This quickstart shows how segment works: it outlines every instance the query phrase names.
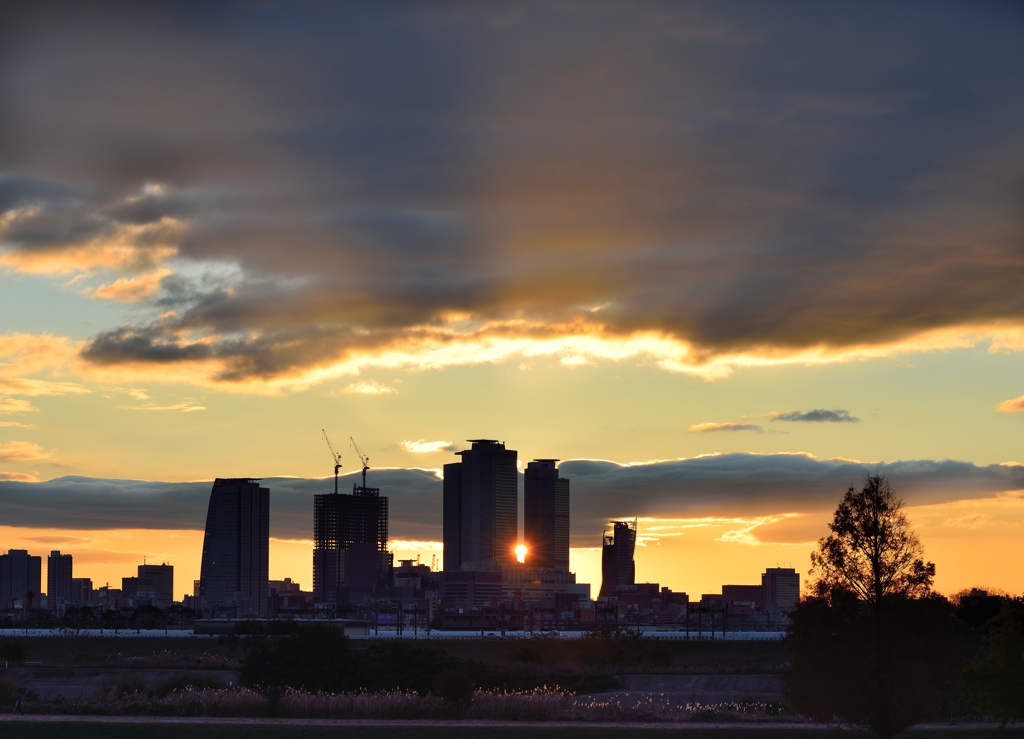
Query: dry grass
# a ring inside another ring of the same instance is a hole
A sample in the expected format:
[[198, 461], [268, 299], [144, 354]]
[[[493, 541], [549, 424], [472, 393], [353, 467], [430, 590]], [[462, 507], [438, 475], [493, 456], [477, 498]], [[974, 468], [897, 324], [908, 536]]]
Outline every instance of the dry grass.
[[466, 702], [446, 702], [437, 696], [399, 691], [337, 694], [313, 693], [292, 689], [259, 691], [247, 688], [200, 689], [187, 687], [160, 698], [142, 692], [98, 695], [90, 702], [31, 703], [25, 707], [29, 713], [238, 717], [266, 717], [349, 719], [451, 719], [521, 721], [615, 721], [766, 720], [784, 713], [779, 705], [755, 702], [708, 704], [678, 702], [672, 695], [628, 694], [577, 696], [559, 689], [545, 688], [519, 692], [478, 691]]

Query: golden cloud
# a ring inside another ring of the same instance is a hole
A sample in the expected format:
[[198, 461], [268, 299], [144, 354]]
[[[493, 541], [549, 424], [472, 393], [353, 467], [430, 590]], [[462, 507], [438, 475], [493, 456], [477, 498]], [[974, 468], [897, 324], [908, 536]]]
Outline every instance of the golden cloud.
[[0, 443], [0, 461], [23, 461], [44, 459], [50, 456], [50, 452], [44, 452], [39, 445], [31, 442], [17, 441], [12, 441], [5, 443]]
[[979, 513], [975, 512], [964, 515], [954, 519], [947, 519], [944, 525], [974, 529], [991, 526], [995, 523], [991, 515], [984, 513]]
[[186, 412], [206, 411], [207, 407], [190, 402], [183, 402], [177, 404], [162, 406], [155, 404], [150, 404], [138, 406], [124, 405], [116, 406], [121, 409], [145, 411], [169, 411]]
[[8, 414], [13, 413], [38, 412], [39, 409], [31, 405], [28, 401], [11, 398], [0, 398], [0, 413]]
[[367, 380], [351, 384], [343, 388], [342, 392], [348, 394], [371, 395], [378, 395], [393, 394], [398, 392], [396, 388], [376, 382], [372, 380]]
[[638, 546], [645, 546], [666, 537], [678, 537], [693, 529], [726, 529], [714, 540], [722, 542], [754, 546], [764, 543], [784, 543], [805, 544], [806, 540], [791, 541], [792, 537], [786, 536], [780, 540], [777, 534], [767, 537], [759, 536], [759, 529], [771, 527], [801, 518], [803, 514], [795, 513], [782, 513], [755, 517], [728, 517], [708, 516], [688, 518], [638, 518]]
[[32, 482], [39, 482], [39, 478], [33, 475], [23, 473], [11, 472], [0, 472], [0, 481]]
[[172, 275], [173, 271], [167, 268], [163, 268], [132, 278], [121, 278], [109, 285], [104, 284], [94, 289], [89, 288], [81, 292], [94, 299], [100, 299], [126, 303], [139, 302], [153, 297], [159, 292], [161, 281], [166, 277]]
[[443, 542], [431, 540], [416, 540], [390, 539], [389, 543], [392, 549], [401, 550], [418, 550], [437, 551], [439, 552], [443, 550]]
[[[81, 343], [48, 334], [7, 333], [0, 335], [0, 394], [7, 396], [13, 395], [30, 396], [53, 396], [90, 393], [89, 389], [79, 383], [38, 377], [32, 375], [46, 374], [50, 376], [79, 372], [82, 364], [79, 355]], [[0, 398], [0, 413], [16, 413], [37, 411], [28, 401], [8, 397]]]
[[[154, 358], [117, 356], [100, 361], [81, 357], [86, 344], [63, 337], [12, 333], [0, 336], [0, 360], [14, 359], [0, 369], [0, 392], [11, 395], [53, 395], [90, 392], [81, 384], [32, 376], [40, 374], [73, 374], [85, 380], [126, 385], [137, 382], [183, 383], [230, 392], [273, 395], [295, 392], [371, 369], [425, 371], [457, 366], [527, 361], [544, 357], [569, 358], [568, 367], [587, 362], [640, 361], [670, 372], [691, 375], [710, 381], [725, 379], [738, 368], [858, 362], [916, 352], [932, 352], [971, 348], [987, 342], [989, 351], [1017, 351], [1024, 347], [1024, 328], [1001, 325], [961, 327], [923, 332], [883, 344], [840, 347], [824, 345], [810, 348], [753, 347], [743, 351], [713, 351], [661, 332], [641, 331], [619, 336], [603, 325], [587, 321], [548, 323], [521, 319], [472, 323], [463, 316], [451, 316], [441, 323], [404, 329], [385, 338], [370, 336], [342, 341], [328, 337], [308, 342], [314, 355], [304, 356], [291, 342], [264, 346], [260, 334], [251, 334], [252, 349], [238, 349], [246, 340], [228, 342], [217, 334], [192, 339], [184, 330], [165, 338]], [[350, 383], [339, 391], [348, 394], [377, 395], [397, 393], [396, 388], [370, 379]], [[696, 424], [694, 432], [717, 430], [756, 430], [753, 424]], [[264, 362], [262, 352], [299, 351], [294, 357]], [[999, 410], [1015, 409], [1019, 399], [1002, 404]], [[258, 364], [258, 373], [247, 368]]]
[[449, 441], [440, 440], [438, 441], [427, 441], [422, 439], [415, 441], [408, 440], [400, 442], [400, 445], [405, 451], [418, 454], [423, 453], [450, 452], [456, 450], [456, 445]]
[[692, 433], [700, 433], [720, 431], [752, 431], [761, 432], [762, 428], [758, 424], [742, 423], [724, 423], [707, 422], [691, 425], [687, 430]]
[[996, 411], [1003, 413], [1007, 413], [1024, 412], [1024, 396], [1022, 396], [1017, 398], [1004, 401], [997, 406]]
[[[38, 249], [10, 248], [0, 254], [0, 267], [17, 274], [60, 276], [86, 273], [98, 269], [117, 271], [133, 271], [152, 267], [177, 256], [176, 244], [185, 230], [185, 224], [177, 219], [165, 217], [158, 221], [144, 224], [117, 224], [101, 235], [87, 239], [79, 243], [61, 244]], [[5, 232], [22, 220], [28, 220], [39, 215], [38, 209], [23, 209], [6, 214], [0, 221], [0, 241], [4, 236]]]
[[[736, 369], [743, 368], [858, 362], [916, 352], [931, 352], [970, 348], [987, 341], [990, 351], [1015, 351], [1024, 346], [1024, 327], [982, 326], [928, 331], [882, 344], [839, 347], [824, 345], [808, 348], [761, 346], [737, 352], [714, 352], [661, 332], [642, 331], [622, 336], [591, 322], [547, 323], [518, 319], [468, 325], [450, 322], [407, 329], [394, 339], [372, 347], [347, 346], [339, 348], [336, 355], [305, 364], [299, 359], [274, 375], [257, 377], [236, 372], [230, 358], [220, 357], [176, 363], [175, 375], [180, 378], [183, 372], [196, 384], [246, 392], [275, 393], [305, 389], [344, 376], [357, 375], [368, 369], [410, 369], [420, 371], [479, 364], [497, 364], [510, 360], [549, 357], [571, 358], [570, 366], [588, 362], [618, 362], [632, 360], [652, 363], [663, 370], [694, 376], [710, 381], [728, 378]], [[124, 362], [142, 375], [149, 373], [158, 376], [164, 373], [162, 365], [140, 361]], [[220, 337], [206, 337], [191, 344], [184, 342], [181, 347], [216, 344]], [[356, 383], [345, 392], [360, 392], [373, 385]]]

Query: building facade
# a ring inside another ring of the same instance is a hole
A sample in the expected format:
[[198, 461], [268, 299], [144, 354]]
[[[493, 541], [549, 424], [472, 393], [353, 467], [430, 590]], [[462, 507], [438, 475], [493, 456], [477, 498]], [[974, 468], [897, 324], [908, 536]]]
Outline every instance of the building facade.
[[[30, 555], [27, 550], [10, 549], [6, 555], [0, 555], [0, 606], [7, 608], [16, 607], [15, 602], [23, 605], [19, 606], [27, 609], [30, 605], [38, 606], [41, 586], [42, 557]], [[32, 594], [32, 604], [27, 603], [27, 594]]]
[[174, 601], [174, 567], [165, 563], [158, 565], [143, 564], [138, 566], [138, 579], [152, 581], [153, 605], [162, 609], [170, 608]]
[[47, 599], [48, 607], [62, 613], [71, 605], [72, 597], [72, 583], [73, 559], [71, 554], [62, 554], [58, 549], [50, 553], [47, 562]]
[[443, 507], [444, 571], [449, 572], [493, 569], [516, 562], [515, 549], [518, 539], [518, 505], [517, 452], [494, 440], [470, 440], [471, 449], [460, 452], [461, 462], [444, 465]]
[[72, 605], [77, 606], [89, 603], [93, 600], [93, 586], [91, 578], [72, 578], [71, 601]]
[[724, 603], [731, 604], [743, 604], [748, 605], [753, 609], [759, 611], [763, 608], [764, 602], [764, 589], [763, 585], [727, 585], [722, 585], [722, 599]]
[[528, 463], [524, 476], [524, 536], [526, 548], [525, 563], [528, 567], [551, 568], [568, 571], [569, 567], [570, 489], [569, 479], [560, 478], [555, 459], [539, 459]]
[[217, 478], [212, 488], [205, 531], [201, 569], [199, 594], [203, 608], [211, 611], [213, 615], [232, 615], [236, 617], [255, 617], [264, 613], [267, 607], [269, 563], [269, 488], [260, 487], [258, 480], [246, 478], [221, 479]]
[[782, 611], [786, 611], [795, 607], [799, 601], [800, 589], [800, 575], [794, 568], [768, 568], [762, 576], [762, 583], [764, 603], [764, 607]]
[[387, 550], [388, 540], [389, 498], [380, 494], [380, 489], [354, 485], [352, 495], [334, 493], [314, 495], [314, 508], [313, 594], [316, 602], [326, 604], [348, 603], [353, 593], [371, 593], [388, 587], [389, 572], [393, 563], [392, 556]]
[[600, 598], [616, 597], [617, 588], [635, 585], [635, 570], [634, 555], [637, 531], [637, 520], [613, 522], [613, 531], [611, 535], [604, 533], [602, 543], [602, 583], [599, 595]]

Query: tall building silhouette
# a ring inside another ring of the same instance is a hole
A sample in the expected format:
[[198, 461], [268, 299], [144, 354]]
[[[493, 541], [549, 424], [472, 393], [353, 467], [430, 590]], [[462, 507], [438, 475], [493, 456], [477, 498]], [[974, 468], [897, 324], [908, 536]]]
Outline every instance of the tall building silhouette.
[[528, 463], [524, 476], [524, 535], [526, 548], [525, 564], [530, 567], [549, 568], [569, 570], [570, 483], [568, 479], [560, 478], [555, 459], [539, 459]]
[[137, 566], [137, 576], [139, 580], [151, 580], [153, 584], [153, 590], [154, 596], [153, 605], [162, 609], [170, 607], [174, 602], [173, 594], [174, 590], [173, 586], [174, 570], [173, 565], [163, 564], [158, 565], [145, 564]]
[[515, 562], [515, 548], [518, 538], [517, 452], [494, 440], [470, 440], [472, 448], [458, 453], [463, 461], [444, 465], [443, 506], [443, 567], [446, 572], [484, 570]]
[[[33, 606], [38, 606], [41, 589], [41, 571], [42, 557], [29, 555], [28, 551], [11, 549], [4, 555], [0, 555], [0, 607], [7, 608], [13, 607], [13, 601], [24, 599], [29, 592], [33, 594]], [[26, 601], [24, 608], [30, 606]]]
[[352, 495], [334, 493], [314, 495], [314, 508], [313, 594], [319, 603], [348, 603], [350, 594], [370, 592], [387, 587], [389, 570], [393, 563], [391, 553], [387, 552], [389, 505], [388, 497], [380, 495], [380, 489], [354, 485]]
[[72, 605], [79, 606], [92, 600], [93, 596], [92, 578], [72, 578], [72, 590], [71, 601]]
[[212, 488], [207, 517], [202, 558], [199, 593], [202, 603], [217, 615], [233, 615], [239, 617], [255, 617], [267, 612], [269, 545], [269, 488], [260, 487], [258, 480], [245, 478], [222, 479], [217, 478]]
[[73, 560], [71, 554], [62, 554], [58, 549], [50, 553], [47, 562], [47, 602], [49, 608], [62, 612], [71, 605], [72, 595], [72, 578]]
[[788, 610], [795, 607], [799, 601], [800, 585], [800, 575], [794, 568], [768, 568], [762, 575], [763, 601], [765, 607], [770, 607], [781, 610]]
[[635, 571], [634, 554], [637, 531], [637, 521], [613, 521], [613, 531], [611, 536], [605, 533], [603, 537], [602, 556], [602, 582], [599, 597], [616, 597], [618, 586], [630, 586], [635, 584]]

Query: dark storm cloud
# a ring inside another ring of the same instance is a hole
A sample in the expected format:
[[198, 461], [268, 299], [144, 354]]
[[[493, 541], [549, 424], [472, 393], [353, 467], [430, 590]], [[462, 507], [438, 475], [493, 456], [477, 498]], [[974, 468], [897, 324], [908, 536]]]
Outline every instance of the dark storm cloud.
[[[28, 527], [73, 529], [108, 529], [123, 528], [204, 530], [212, 482], [172, 483], [87, 478], [70, 476], [39, 483], [0, 482], [0, 518], [4, 525]], [[371, 473], [370, 484], [379, 485], [390, 498], [391, 537], [396, 538], [439, 539], [441, 487], [433, 473], [416, 470], [381, 470]], [[279, 538], [312, 539], [313, 494], [333, 492], [333, 479], [263, 478], [261, 484], [271, 489], [271, 536]], [[340, 476], [339, 491], [348, 492], [358, 476], [352, 474]]]
[[[188, 223], [176, 243], [184, 260], [237, 263], [240, 277], [228, 292], [193, 285], [158, 300], [186, 300], [176, 321], [107, 328], [85, 352], [93, 361], [174, 361], [181, 333], [224, 336], [208, 351], [232, 365], [222, 380], [292, 371], [352, 350], [378, 347], [453, 310], [484, 318], [525, 317], [549, 322], [573, 319], [588, 305], [606, 306], [597, 316], [612, 334], [657, 329], [712, 351], [884, 343], [930, 328], [1024, 319], [1023, 140], [1019, 133], [1024, 104], [1024, 10], [1011, 3], [826, 6], [793, 2], [769, 6], [757, 3], [440, 5], [366, 4], [194, 4], [62, 10], [11, 18], [2, 37], [0, 159], [9, 175], [0, 185], [0, 204], [42, 205], [35, 224], [17, 224], [4, 239], [9, 249], [58, 244], [120, 224], [151, 225], [168, 216]], [[43, 184], [89, 194], [64, 200], [39, 188]], [[166, 195], [136, 197], [146, 182], [166, 185]]]
[[838, 409], [834, 410], [820, 409], [803, 412], [797, 411], [790, 411], [776, 414], [772, 416], [772, 421], [811, 422], [852, 423], [860, 422], [860, 419], [851, 415], [848, 410]]
[[[992, 465], [983, 467], [964, 462], [923, 460], [870, 464], [841, 460], [818, 460], [799, 455], [730, 454], [623, 467], [606, 461], [572, 460], [561, 463], [559, 470], [571, 482], [571, 517], [573, 546], [598, 546], [607, 520], [636, 517], [747, 516], [832, 510], [849, 486], [858, 486], [868, 472], [886, 475], [909, 506], [991, 496], [1007, 491], [1024, 489], [1024, 467]], [[79, 529], [142, 528], [203, 530], [211, 483], [165, 483], [66, 477], [40, 483], [0, 482], [0, 520], [9, 526]], [[391, 538], [423, 540], [441, 540], [442, 485], [433, 473], [419, 470], [383, 470], [371, 472], [371, 483], [389, 497]], [[312, 495], [333, 490], [332, 479], [264, 478], [263, 483], [271, 489], [271, 537], [309, 540], [312, 535]], [[344, 493], [358, 478], [353, 474], [342, 476], [339, 489]]]
[[1024, 466], [977, 466], [968, 462], [920, 460], [868, 464], [845, 460], [819, 460], [801, 455], [760, 455], [737, 453], [622, 467], [612, 462], [576, 460], [561, 463], [561, 474], [571, 480], [573, 542], [582, 546], [589, 537], [593, 547], [606, 520], [637, 517], [752, 516], [794, 512], [832, 511], [848, 487], [859, 487], [865, 474], [879, 472], [887, 477], [909, 506], [991, 496], [1006, 491], [1024, 489]]

